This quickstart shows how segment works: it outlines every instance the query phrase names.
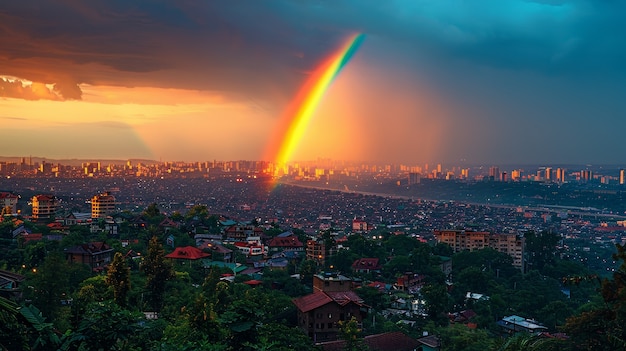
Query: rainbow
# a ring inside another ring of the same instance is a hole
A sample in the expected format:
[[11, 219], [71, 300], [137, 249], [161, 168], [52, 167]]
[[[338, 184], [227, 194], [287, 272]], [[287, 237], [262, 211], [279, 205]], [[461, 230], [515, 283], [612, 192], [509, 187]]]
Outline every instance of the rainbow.
[[350, 36], [343, 46], [323, 62], [315, 71], [301, 88], [295, 99], [293, 100], [284, 118], [283, 128], [280, 131], [279, 137], [275, 139], [277, 144], [274, 144], [270, 149], [267, 159], [272, 160], [280, 167], [285, 165], [291, 158], [297, 147], [299, 142], [305, 134], [308, 125], [317, 107], [321, 101], [325, 93], [344, 66], [346, 65], [357, 50], [365, 37], [361, 33]]

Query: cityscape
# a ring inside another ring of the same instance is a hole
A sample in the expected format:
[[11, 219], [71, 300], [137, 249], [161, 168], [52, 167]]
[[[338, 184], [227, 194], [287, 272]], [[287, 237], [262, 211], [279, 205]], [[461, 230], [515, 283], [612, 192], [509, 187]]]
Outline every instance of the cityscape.
[[626, 126], [625, 3], [584, 0], [512, 0], [282, 1], [55, 1], [0, 3], [0, 286], [0, 349], [10, 351], [179, 351], [361, 351], [617, 351], [626, 349], [626, 170], [621, 132]]

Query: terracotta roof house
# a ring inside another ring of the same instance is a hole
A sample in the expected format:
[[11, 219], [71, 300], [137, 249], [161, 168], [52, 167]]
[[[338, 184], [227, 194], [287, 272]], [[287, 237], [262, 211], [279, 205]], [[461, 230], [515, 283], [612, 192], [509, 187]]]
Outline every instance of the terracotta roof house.
[[203, 258], [209, 257], [210, 255], [195, 247], [191, 246], [187, 246], [185, 247], [179, 247], [175, 248], [173, 252], [164, 256], [167, 258], [181, 260], [197, 260]]
[[100, 271], [111, 262], [113, 250], [110, 246], [103, 242], [93, 242], [91, 243], [75, 246], [64, 250], [68, 263], [80, 263], [89, 265], [94, 271]]
[[327, 286], [328, 290], [314, 289], [314, 293], [292, 300], [298, 309], [297, 314], [298, 326], [308, 334], [312, 338], [314, 342], [336, 340], [338, 335], [339, 327], [338, 322], [350, 320], [354, 316], [360, 324], [366, 315], [369, 308], [359, 296], [354, 292], [347, 289], [351, 284], [341, 279], [344, 284], [339, 285], [331, 284], [328, 285], [322, 284], [322, 288]]
[[381, 269], [378, 258], [361, 258], [357, 260], [352, 264], [352, 270], [356, 273], [380, 273]]
[[[367, 346], [366, 350], [379, 351], [407, 351], [422, 350], [418, 348], [423, 344], [417, 340], [401, 332], [389, 332], [385, 333], [365, 336], [363, 339], [363, 343]], [[339, 340], [335, 341], [325, 342], [317, 344], [325, 351], [340, 351], [345, 350], [346, 343], [345, 340]]]
[[298, 238], [298, 237], [291, 232], [287, 232], [280, 234], [272, 239], [269, 244], [269, 252], [290, 251], [297, 251], [301, 252], [304, 251], [304, 245]]

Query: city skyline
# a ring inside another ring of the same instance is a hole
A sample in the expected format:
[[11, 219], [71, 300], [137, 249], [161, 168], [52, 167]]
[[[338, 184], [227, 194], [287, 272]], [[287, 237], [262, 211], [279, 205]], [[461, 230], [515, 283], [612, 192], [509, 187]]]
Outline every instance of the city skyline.
[[421, 1], [373, 2], [299, 2], [277, 1], [240, 3], [216, 2], [183, 5], [172, 2], [101, 2], [86, 4], [71, 2], [8, 3], [0, 5], [0, 68], [0, 119], [4, 133], [0, 145], [2, 155], [62, 158], [181, 160], [243, 159], [268, 161], [265, 150], [278, 138], [275, 133], [301, 87], [318, 67], [350, 37], [359, 33], [365, 37], [356, 53], [326, 90], [295, 148], [291, 161], [324, 158], [411, 163], [524, 164], [622, 164], [620, 130], [626, 126], [625, 71], [621, 63], [626, 54], [623, 15], [626, 5], [614, 2], [570, 1], [505, 1], [497, 2]]

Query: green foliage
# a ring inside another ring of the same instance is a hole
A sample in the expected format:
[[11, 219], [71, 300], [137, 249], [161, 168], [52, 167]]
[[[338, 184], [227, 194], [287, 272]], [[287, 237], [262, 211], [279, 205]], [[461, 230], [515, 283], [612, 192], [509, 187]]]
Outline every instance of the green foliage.
[[4, 350], [13, 350], [28, 349], [27, 331], [28, 333], [27, 326], [22, 321], [18, 319], [19, 312], [18, 309], [18, 305], [13, 301], [0, 297], [0, 348]]
[[561, 347], [563, 343], [561, 340], [552, 338], [547, 338], [527, 333], [520, 333], [507, 339], [497, 350], [500, 351], [544, 351], [557, 350]]
[[496, 349], [496, 339], [491, 336], [487, 331], [478, 329], [470, 329], [461, 324], [454, 324], [449, 326], [441, 328], [427, 328], [427, 330], [434, 330], [440, 339], [442, 350], [449, 351], [477, 351], [492, 350]]
[[69, 296], [69, 277], [68, 275], [69, 265], [60, 254], [49, 254], [46, 258], [42, 265], [32, 275], [29, 280], [28, 285], [32, 286], [35, 288], [26, 290], [25, 293], [33, 294], [30, 297], [35, 305], [42, 311], [43, 315], [48, 316], [56, 324], [60, 322], [60, 300]]
[[114, 256], [113, 260], [107, 269], [107, 275], [105, 279], [106, 284], [113, 290], [113, 294], [114, 300], [119, 306], [126, 306], [127, 295], [131, 287], [130, 282], [130, 270], [124, 257], [119, 251]]
[[344, 349], [346, 351], [357, 351], [365, 349], [366, 347], [361, 336], [362, 331], [359, 327], [358, 320], [353, 316], [350, 320], [346, 321], [339, 321], [339, 334], [340, 338], [346, 342]]
[[553, 265], [555, 260], [555, 249], [561, 238], [557, 233], [545, 231], [537, 234], [531, 230], [524, 235], [527, 255], [528, 253], [528, 261], [527, 263], [530, 267], [530, 269], [536, 269], [542, 272], [546, 265]]
[[146, 274], [146, 281], [147, 299], [150, 306], [154, 311], [160, 311], [163, 304], [163, 294], [164, 296], [167, 281], [174, 277], [174, 273], [170, 264], [165, 259], [164, 249], [156, 236], [153, 236], [149, 243], [147, 255], [145, 256], [141, 266], [142, 271]]
[[53, 323], [47, 323], [39, 310], [33, 305], [21, 307], [19, 313], [25, 318], [35, 331], [36, 338], [31, 347], [32, 350], [46, 350], [55, 349], [60, 346], [61, 340], [55, 331]]
[[299, 270], [301, 281], [305, 284], [311, 286], [313, 281], [313, 276], [317, 273], [318, 269], [318, 265], [316, 261], [312, 260], [304, 260], [300, 265]]
[[602, 282], [600, 291], [604, 303], [580, 314], [567, 319], [564, 329], [571, 337], [569, 342], [573, 349], [616, 350], [626, 350], [626, 247], [616, 244], [617, 252], [613, 257], [616, 261], [622, 261], [620, 266], [614, 273], [612, 279], [605, 278]]
[[421, 290], [420, 292], [426, 302], [427, 310], [430, 319], [441, 325], [447, 324], [447, 317], [443, 314], [450, 308], [450, 300], [445, 286], [440, 284], [426, 284]]
[[66, 351], [93, 351], [116, 350], [129, 350], [133, 344], [142, 342], [135, 337], [145, 328], [140, 324], [141, 314], [137, 312], [132, 312], [122, 308], [118, 305], [110, 301], [91, 304], [78, 326], [75, 330], [68, 330], [63, 337], [61, 350]]

